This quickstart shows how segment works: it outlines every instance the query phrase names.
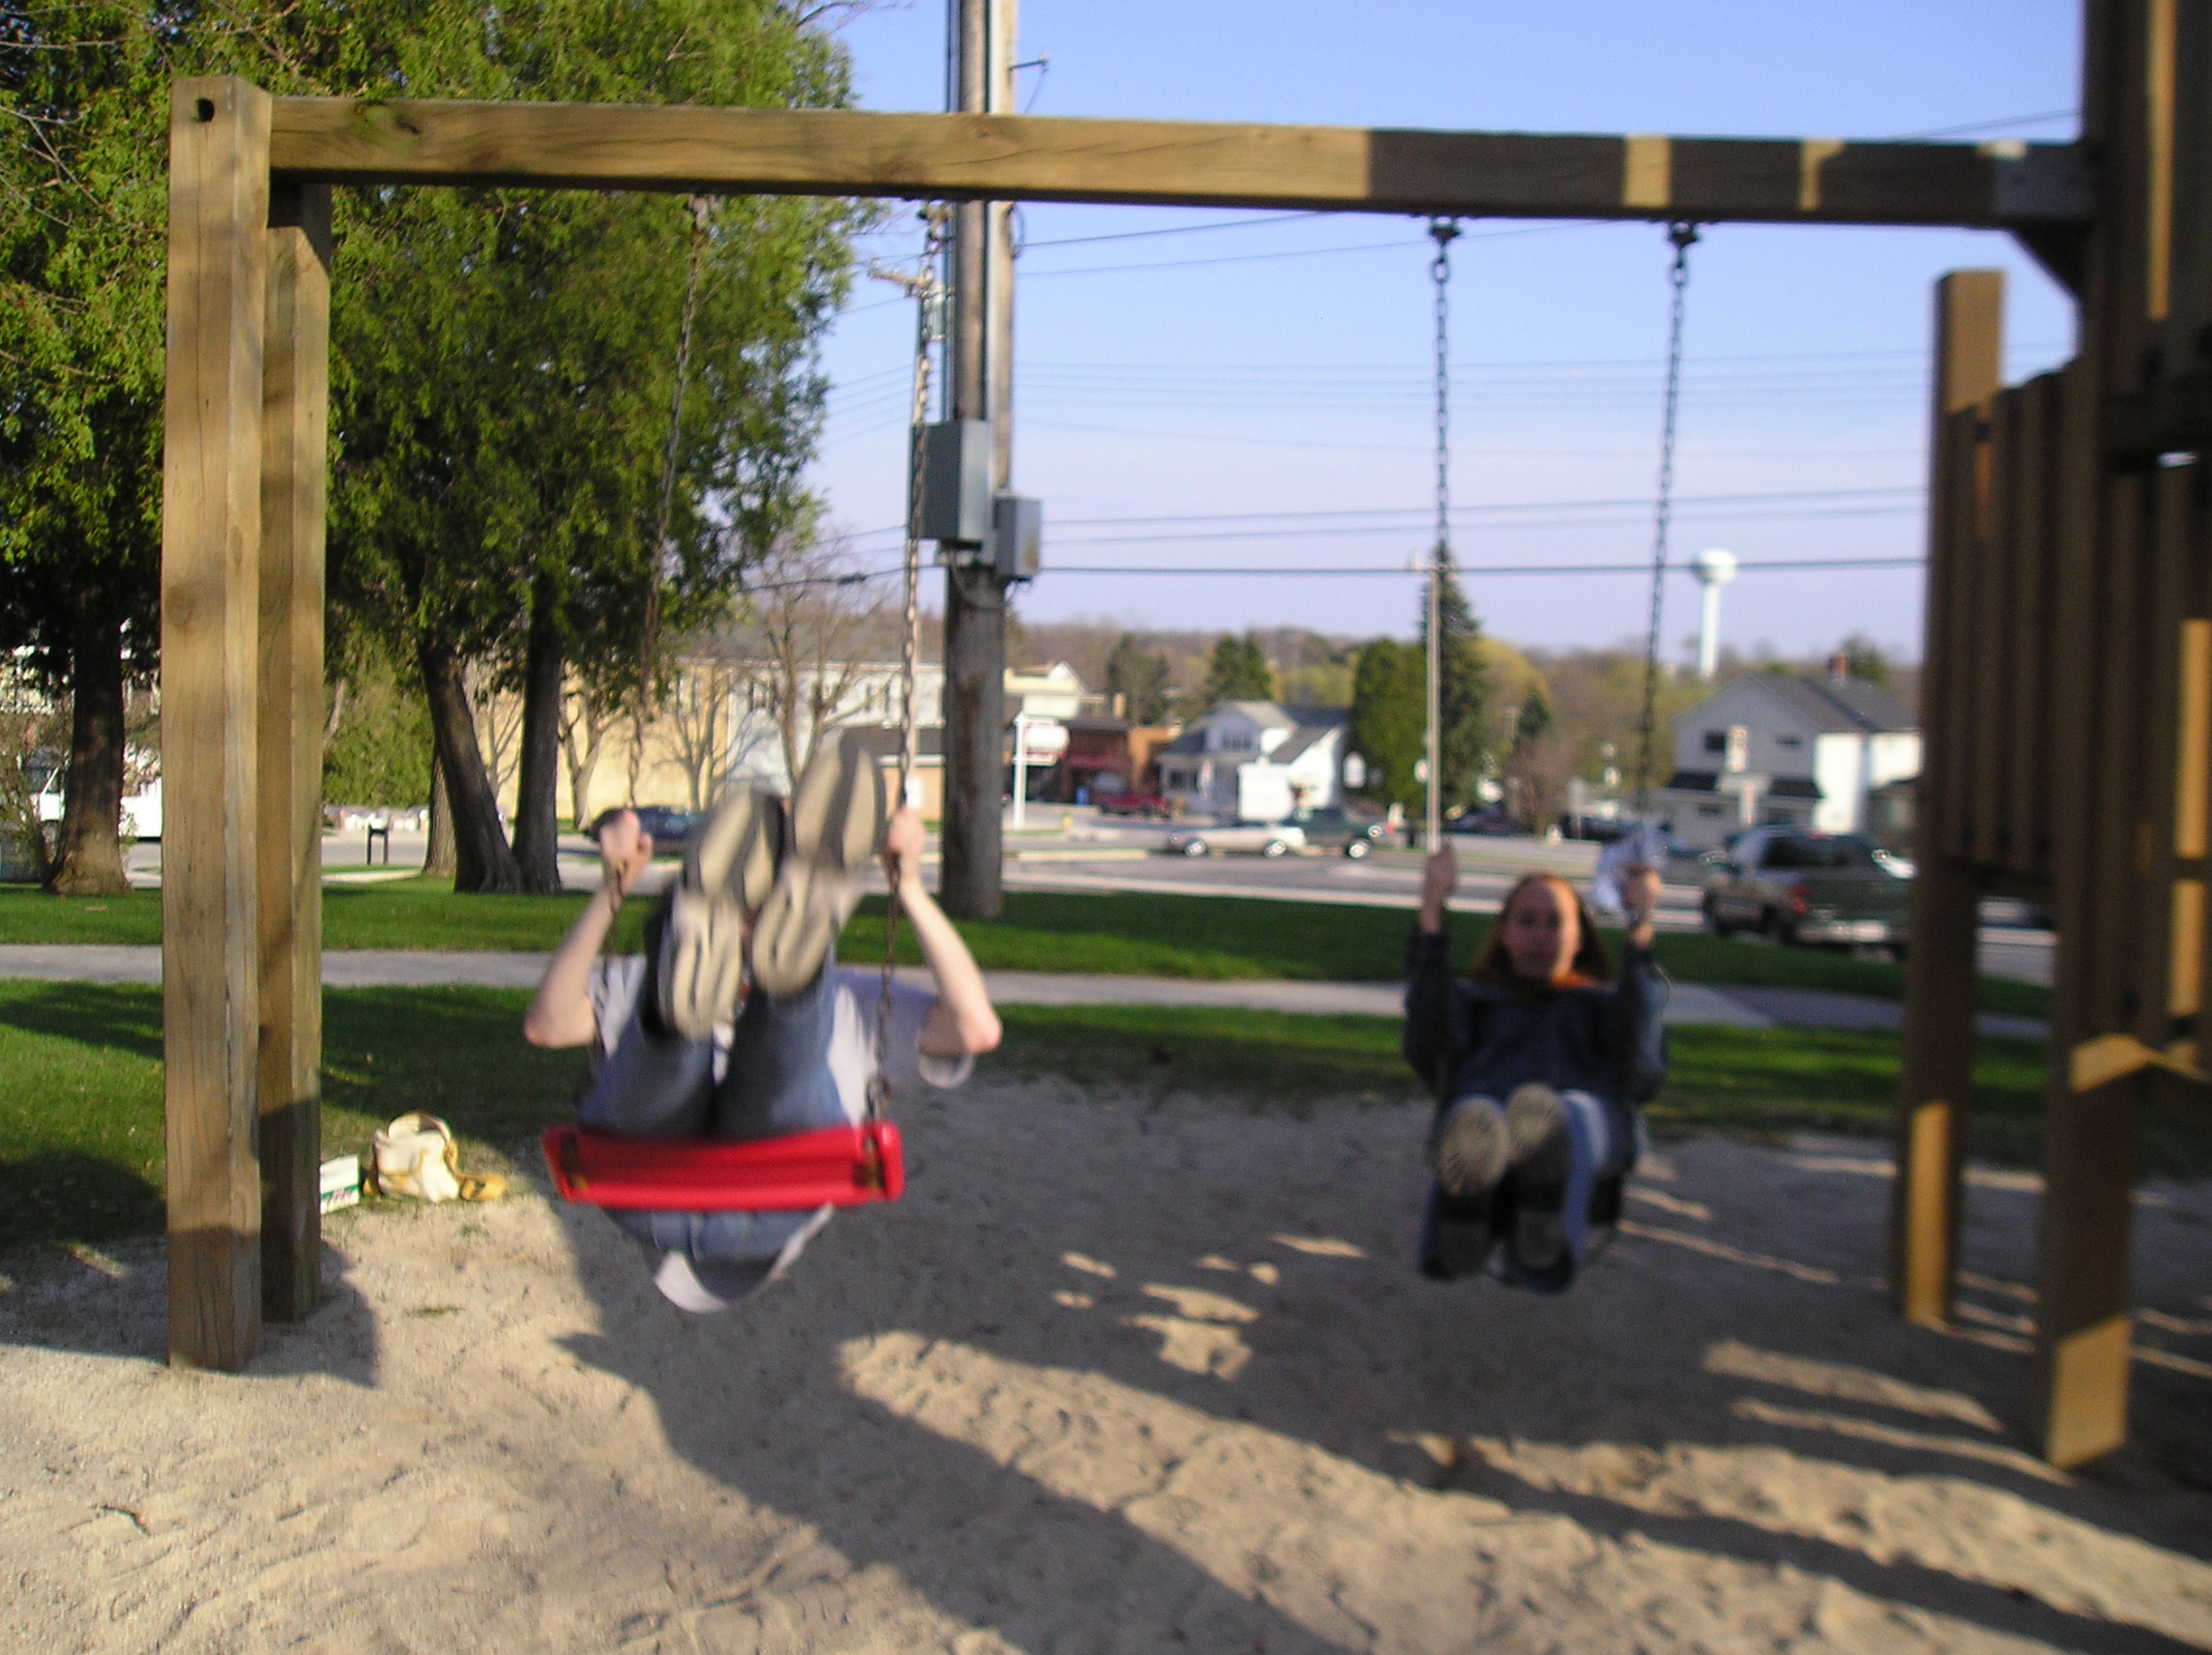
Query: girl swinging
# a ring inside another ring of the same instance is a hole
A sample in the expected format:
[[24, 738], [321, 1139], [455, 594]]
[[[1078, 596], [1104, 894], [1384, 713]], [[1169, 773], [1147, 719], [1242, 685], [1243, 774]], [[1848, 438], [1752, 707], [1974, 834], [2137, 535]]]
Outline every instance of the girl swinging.
[[1508, 892], [1495, 932], [1465, 981], [1452, 980], [1444, 903], [1458, 883], [1455, 853], [1445, 846], [1428, 858], [1418, 922], [1408, 940], [1404, 1056], [1439, 1095], [1430, 1147], [1435, 1178], [1421, 1234], [1420, 1268], [1435, 1279], [1450, 1280], [1493, 1266], [1507, 1282], [1548, 1294], [1565, 1291], [1600, 1232], [1617, 1217], [1620, 1184], [1636, 1160], [1643, 1129], [1638, 1107], [1655, 1095], [1666, 1075], [1660, 1021], [1665, 986], [1652, 951], [1652, 916], [1660, 880], [1648, 867], [1631, 867], [1620, 882], [1630, 927], [1618, 980], [1586, 906], [1566, 881], [1545, 873], [1527, 874]]

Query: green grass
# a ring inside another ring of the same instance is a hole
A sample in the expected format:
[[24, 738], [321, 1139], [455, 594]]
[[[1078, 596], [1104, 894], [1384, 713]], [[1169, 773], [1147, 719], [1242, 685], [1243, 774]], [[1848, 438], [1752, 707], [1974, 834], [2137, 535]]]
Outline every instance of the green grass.
[[[1008, 891], [1001, 918], [959, 925], [985, 969], [1092, 973], [1208, 979], [1395, 980], [1399, 975], [1408, 915], [1399, 909], [1148, 893], [1075, 895]], [[579, 912], [585, 898], [456, 896], [443, 882], [417, 878], [371, 886], [325, 887], [324, 932], [329, 949], [550, 950]], [[1904, 995], [1903, 967], [1836, 953], [1682, 934], [1660, 937], [1661, 962], [1677, 980], [1839, 990], [1893, 1000]], [[157, 943], [160, 939], [159, 893], [66, 902], [21, 886], [0, 888], [0, 943]], [[2048, 991], [2036, 985], [1983, 978], [1981, 1009], [2025, 1016], [2047, 1016]], [[847, 960], [881, 958], [882, 900], [870, 898], [847, 929], [839, 948]], [[1489, 936], [1489, 918], [1463, 915], [1453, 921], [1463, 958], [1470, 955]], [[616, 946], [633, 948], [646, 905], [626, 908]], [[903, 934], [902, 959], [917, 962], [910, 934]]]
[[[0, 1247], [37, 1240], [88, 1241], [160, 1229], [163, 1166], [159, 990], [122, 985], [0, 981]], [[985, 1061], [986, 1073], [1007, 1078], [1062, 1077], [1082, 1085], [1212, 1097], [1254, 1110], [1302, 1112], [1323, 1100], [1355, 1099], [1380, 1107], [1423, 1107], [1426, 1099], [1398, 1056], [1398, 1020], [1203, 1008], [1008, 1006], [1005, 1046]], [[579, 1054], [536, 1052], [519, 1039], [523, 991], [392, 988], [326, 994], [325, 1154], [364, 1149], [378, 1123], [413, 1108], [443, 1115], [464, 1139], [464, 1164], [475, 1170], [520, 1152], [542, 1124], [568, 1117], [583, 1065]], [[1764, 1138], [1806, 1129], [1887, 1137], [1897, 1084], [1898, 1042], [1884, 1033], [1697, 1028], [1672, 1031], [1672, 1079], [1649, 1114], [1662, 1134], [1719, 1132]], [[2041, 1045], [2037, 1042], [1987, 1039], [1978, 1042], [1972, 1146], [1993, 1162], [2033, 1166], [2040, 1152]], [[2189, 1177], [2212, 1175], [2212, 1131], [2153, 1109], [2143, 1117], [2142, 1163], [2146, 1171]]]

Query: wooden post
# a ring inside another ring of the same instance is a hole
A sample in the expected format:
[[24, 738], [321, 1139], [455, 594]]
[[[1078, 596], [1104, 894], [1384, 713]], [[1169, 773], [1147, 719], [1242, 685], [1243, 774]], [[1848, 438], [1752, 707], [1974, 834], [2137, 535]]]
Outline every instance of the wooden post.
[[2104, 197], [2085, 247], [2079, 355], [2067, 375], [2058, 453], [2060, 510], [2054, 629], [2059, 652], [2052, 750], [2053, 888], [2057, 922], [2039, 1250], [2039, 1292], [2031, 1424], [2047, 1459], [2067, 1467], [2114, 1450], [2125, 1440], [2132, 1333], [2127, 1278], [2137, 1123], [2145, 1082], [2139, 1073], [2080, 1092], [2071, 1086], [2070, 1054], [2090, 1036], [2136, 1030], [2142, 1007], [2143, 944], [2165, 927], [2145, 922], [2154, 836], [2139, 785], [2154, 748], [2142, 669], [2146, 537], [2155, 528], [2153, 479], [2105, 452], [2102, 423], [2114, 399], [2140, 394], [2158, 371], [2148, 349], [2164, 302], [2169, 228], [2164, 208], [2152, 211], [2157, 179], [2170, 173], [2170, 87], [2173, 8], [2164, 0], [2096, 0], [2084, 10], [2083, 134], [2103, 157]]
[[300, 1321], [315, 1307], [319, 1284], [320, 874], [320, 788], [323, 708], [324, 518], [328, 412], [330, 192], [328, 186], [283, 185], [272, 190], [262, 421], [262, 540], [259, 587], [258, 796], [260, 1044], [258, 1076], [264, 1313], [275, 1321]]
[[179, 79], [171, 96], [162, 560], [163, 972], [170, 1358], [180, 1364], [237, 1370], [250, 1357], [260, 1332], [260, 1196], [256, 1151], [256, 1058], [259, 1034], [255, 769], [263, 380], [270, 100], [239, 78]]
[[1988, 407], [2001, 386], [2003, 273], [1968, 270], [1944, 276], [1936, 287], [1936, 363], [1932, 450], [1931, 560], [1925, 623], [1923, 747], [1905, 1033], [1891, 1213], [1891, 1287], [1896, 1309], [1910, 1321], [1940, 1325], [1950, 1318], [1954, 1291], [1973, 1049], [1979, 890], [1973, 869], [1950, 849], [1960, 827], [1951, 802], [1967, 792], [1956, 782], [1977, 757], [1959, 740], [1968, 663], [1957, 658], [1964, 616], [1960, 579], [1985, 518], [1972, 420], [1960, 417]]

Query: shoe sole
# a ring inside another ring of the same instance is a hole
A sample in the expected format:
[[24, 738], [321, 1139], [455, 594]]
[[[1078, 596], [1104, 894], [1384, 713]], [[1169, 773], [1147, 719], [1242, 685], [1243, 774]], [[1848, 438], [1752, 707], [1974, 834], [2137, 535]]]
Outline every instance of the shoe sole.
[[744, 914], [756, 913], [767, 898], [776, 873], [783, 836], [780, 807], [772, 798], [742, 786], [728, 790], [693, 835], [684, 855], [681, 885], [702, 893], [726, 892]]
[[787, 860], [757, 917], [750, 945], [753, 983], [772, 998], [789, 999], [806, 988], [818, 977], [836, 937], [859, 902], [859, 881], [855, 877], [811, 863]]
[[887, 815], [887, 801], [881, 769], [863, 732], [843, 733], [833, 748], [817, 753], [795, 788], [790, 806], [792, 843], [787, 858], [842, 873], [858, 873], [872, 857], [883, 832]]
[[1517, 1089], [1506, 1105], [1506, 1135], [1517, 1198], [1511, 1246], [1517, 1263], [1528, 1270], [1542, 1272], [1556, 1269], [1566, 1255], [1566, 1234], [1563, 1216], [1566, 1187], [1571, 1167], [1571, 1147], [1564, 1108], [1554, 1089], [1533, 1083]]
[[680, 887], [672, 896], [660, 944], [657, 979], [661, 1022], [669, 1031], [686, 1040], [709, 1040], [716, 1025], [733, 1021], [744, 982], [743, 910], [724, 891]]
[[1437, 1186], [1445, 1199], [1458, 1205], [1484, 1201], [1501, 1179], [1509, 1162], [1507, 1134], [1498, 1112], [1487, 1104], [1470, 1102], [1460, 1107], [1447, 1120], [1436, 1142], [1434, 1158]]

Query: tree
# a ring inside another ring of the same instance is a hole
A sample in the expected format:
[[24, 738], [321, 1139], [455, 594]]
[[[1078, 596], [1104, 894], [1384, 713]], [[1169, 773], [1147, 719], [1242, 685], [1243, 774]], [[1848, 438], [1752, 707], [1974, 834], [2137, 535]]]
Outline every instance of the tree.
[[1171, 665], [1165, 657], [1146, 651], [1132, 634], [1123, 631], [1106, 663], [1105, 680], [1108, 695], [1121, 698], [1121, 713], [1134, 725], [1153, 725], [1165, 722], [1169, 715], [1171, 697]]
[[1272, 671], [1256, 637], [1248, 631], [1242, 638], [1225, 633], [1216, 643], [1209, 661], [1204, 693], [1208, 708], [1233, 700], [1273, 701], [1276, 693]]
[[1886, 689], [1892, 687], [1894, 671], [1886, 653], [1863, 633], [1854, 632], [1844, 639], [1836, 651], [1848, 677], [1861, 680]]
[[1512, 750], [1517, 750], [1551, 734], [1556, 722], [1542, 686], [1536, 684], [1529, 689], [1516, 715], [1511, 744]]
[[[1489, 744], [1486, 721], [1488, 680], [1479, 624], [1460, 586], [1448, 550], [1442, 550], [1439, 600], [1441, 657], [1441, 793], [1446, 810], [1463, 810], [1475, 801], [1477, 788], [1488, 766]], [[1428, 613], [1424, 597], [1417, 630], [1425, 675]]]
[[1366, 793], [1376, 799], [1413, 810], [1424, 803], [1425, 787], [1415, 771], [1424, 755], [1426, 661], [1420, 648], [1381, 637], [1363, 647], [1353, 683], [1351, 719], [1353, 746], [1367, 766]]
[[1502, 769], [1507, 805], [1516, 820], [1532, 831], [1541, 831], [1555, 820], [1575, 767], [1575, 753], [1561, 736], [1541, 683], [1531, 685], [1515, 717], [1511, 743]]
[[767, 719], [775, 735], [787, 776], [795, 781], [810, 763], [823, 733], [848, 718], [850, 697], [860, 681], [864, 646], [880, 637], [884, 600], [866, 583], [845, 579], [851, 572], [841, 552], [800, 536], [777, 547], [764, 564], [729, 647], [747, 714]]

